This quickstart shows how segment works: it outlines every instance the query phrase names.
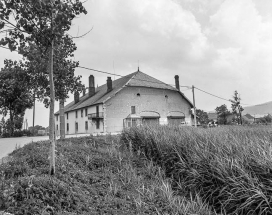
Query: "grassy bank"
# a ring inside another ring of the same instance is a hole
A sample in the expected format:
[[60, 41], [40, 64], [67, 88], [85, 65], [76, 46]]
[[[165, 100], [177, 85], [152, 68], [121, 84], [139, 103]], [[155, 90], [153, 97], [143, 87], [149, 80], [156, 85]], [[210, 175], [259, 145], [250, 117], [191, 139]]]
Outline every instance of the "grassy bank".
[[213, 129], [206, 129], [159, 127], [155, 128], [145, 127], [136, 128], [124, 131], [122, 135], [122, 139], [134, 152], [144, 155], [146, 158], [162, 168], [167, 178], [171, 178], [172, 182], [172, 187], [183, 196], [198, 196], [215, 210], [219, 213], [228, 214], [272, 214], [272, 141], [272, 131], [271, 127], [249, 127], [233, 126]]
[[0, 165], [0, 211], [5, 211], [14, 214], [71, 214], [174, 214], [202, 214], [204, 215], [213, 214], [208, 208], [199, 198], [177, 196], [171, 186], [173, 181], [165, 176], [164, 171], [152, 162], [139, 155], [135, 154], [120, 143], [119, 137], [106, 136], [108, 137], [91, 137], [73, 138], [57, 142], [56, 176], [48, 176], [49, 163], [48, 159], [49, 141], [42, 141], [29, 144], [14, 151], [11, 155], [12, 159], [4, 164]]

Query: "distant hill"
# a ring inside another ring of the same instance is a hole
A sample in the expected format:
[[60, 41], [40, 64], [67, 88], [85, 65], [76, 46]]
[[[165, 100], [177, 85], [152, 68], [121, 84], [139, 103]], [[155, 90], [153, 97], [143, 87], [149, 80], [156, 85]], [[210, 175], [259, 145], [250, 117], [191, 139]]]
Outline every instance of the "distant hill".
[[272, 101], [269, 102], [257, 105], [245, 107], [242, 108], [244, 108], [243, 115], [247, 114], [247, 113], [252, 115], [253, 114], [268, 114], [266, 113], [272, 114]]

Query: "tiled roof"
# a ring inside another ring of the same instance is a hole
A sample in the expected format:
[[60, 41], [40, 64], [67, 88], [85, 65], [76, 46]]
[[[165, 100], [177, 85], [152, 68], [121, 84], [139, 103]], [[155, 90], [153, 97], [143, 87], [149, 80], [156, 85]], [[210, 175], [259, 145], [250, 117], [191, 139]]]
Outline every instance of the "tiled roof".
[[254, 119], [254, 117], [253, 116], [249, 114], [246, 114], [242, 117], [245, 117], [249, 119]]
[[137, 86], [148, 87], [152, 88], [167, 89], [177, 91], [178, 91], [177, 89], [156, 79], [146, 74], [139, 71], [140, 72], [136, 72], [133, 78], [128, 82], [127, 86]]
[[[71, 102], [65, 106], [64, 111], [67, 112], [93, 105], [105, 102], [107, 100], [116, 94], [122, 87], [129, 86], [133, 86], [148, 87], [153, 88], [166, 89], [180, 92], [181, 95], [188, 101], [191, 106], [193, 106], [191, 102], [186, 98], [184, 94], [179, 91], [175, 88], [160, 81], [146, 74], [139, 71], [138, 71], [113, 81], [112, 82], [112, 87], [113, 89], [109, 92], [107, 92], [107, 84], [105, 84], [97, 88], [96, 89], [95, 95], [91, 96], [90, 98], [87, 92], [84, 97], [83, 96], [79, 98], [79, 102], [75, 104], [74, 101]], [[59, 114], [59, 111], [55, 113], [55, 114]]]

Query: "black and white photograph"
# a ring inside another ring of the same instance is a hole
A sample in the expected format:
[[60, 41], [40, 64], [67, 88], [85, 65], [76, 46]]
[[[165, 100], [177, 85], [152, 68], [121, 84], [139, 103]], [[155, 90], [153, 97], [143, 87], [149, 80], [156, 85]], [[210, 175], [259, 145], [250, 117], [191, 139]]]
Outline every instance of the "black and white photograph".
[[272, 215], [272, 0], [0, 0], [0, 215], [218, 215]]

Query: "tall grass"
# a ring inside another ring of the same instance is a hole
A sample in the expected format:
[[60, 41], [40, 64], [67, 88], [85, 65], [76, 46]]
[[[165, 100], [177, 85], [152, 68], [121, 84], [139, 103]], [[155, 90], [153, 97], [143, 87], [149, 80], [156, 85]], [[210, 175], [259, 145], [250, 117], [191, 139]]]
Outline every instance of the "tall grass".
[[189, 214], [214, 215], [215, 213], [199, 198], [189, 199], [185, 197], [175, 195], [171, 185], [171, 180], [167, 178], [161, 168], [156, 165], [152, 162], [142, 158], [128, 150], [121, 145], [119, 136], [111, 136], [106, 136], [73, 138], [62, 140], [58, 140], [56, 145], [57, 147], [56, 174], [53, 176], [48, 176], [48, 150], [50, 146], [49, 141], [41, 141], [28, 144], [21, 148], [17, 149], [10, 154], [10, 160], [4, 164], [0, 164], [0, 215], [4, 215], [1, 210], [15, 215], [20, 214], [39, 214], [74, 215], [78, 214], [83, 215], [113, 214], [124, 215], [130, 214], [179, 215]]
[[171, 178], [173, 182], [172, 185], [176, 191], [185, 196], [199, 196], [219, 213], [230, 214], [272, 214], [272, 129], [269, 127], [253, 127], [255, 128], [237, 126], [216, 128], [217, 129], [198, 129], [186, 127], [178, 128], [163, 126], [161, 127], [139, 127], [124, 131], [122, 134], [122, 140], [137, 153], [142, 153], [149, 159], [164, 169], [166, 176]]

